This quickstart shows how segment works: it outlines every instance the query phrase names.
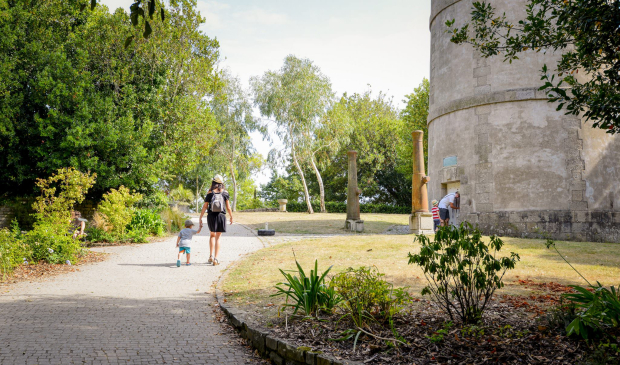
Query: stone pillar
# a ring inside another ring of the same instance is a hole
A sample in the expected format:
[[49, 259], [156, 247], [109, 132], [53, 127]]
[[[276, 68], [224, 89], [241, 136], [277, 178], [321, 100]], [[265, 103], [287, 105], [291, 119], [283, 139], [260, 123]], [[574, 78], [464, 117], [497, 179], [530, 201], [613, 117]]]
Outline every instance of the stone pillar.
[[288, 201], [287, 199], [278, 199], [279, 207], [279, 211], [282, 212], [286, 212], [286, 205]]
[[357, 153], [356, 151], [350, 151], [347, 153], [348, 159], [348, 184], [347, 207], [347, 215], [345, 223], [345, 229], [358, 232], [363, 232], [363, 222], [360, 218], [359, 195], [362, 193], [357, 184], [357, 167], [356, 163]]
[[427, 184], [430, 179], [425, 173], [423, 143], [423, 131], [412, 131], [413, 145], [413, 155], [412, 198], [412, 213], [410, 216], [410, 231], [415, 234], [428, 233], [433, 233], [433, 222], [432, 215], [429, 211], [428, 206]]

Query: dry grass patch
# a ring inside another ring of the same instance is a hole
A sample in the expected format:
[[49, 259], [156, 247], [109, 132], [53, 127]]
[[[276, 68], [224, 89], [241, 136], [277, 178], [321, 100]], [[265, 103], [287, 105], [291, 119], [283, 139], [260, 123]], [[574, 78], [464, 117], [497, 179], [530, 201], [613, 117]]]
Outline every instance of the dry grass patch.
[[[224, 290], [230, 294], [229, 299], [244, 307], [261, 312], [274, 313], [280, 298], [270, 298], [269, 295], [275, 293], [274, 286], [283, 279], [278, 269], [291, 270], [295, 269], [295, 261], [293, 251], [304, 270], [310, 270], [317, 258], [320, 272], [333, 265], [331, 275], [350, 267], [376, 265], [380, 271], [386, 274], [386, 279], [399, 287], [409, 286], [412, 294], [419, 297], [421, 289], [427, 283], [420, 268], [414, 265], [408, 265], [407, 254], [419, 250], [419, 243], [413, 243], [414, 235], [359, 235], [357, 236], [341, 236], [322, 239], [313, 239], [281, 244], [258, 251], [248, 256], [232, 269], [224, 285]], [[504, 255], [508, 255], [512, 251], [516, 252], [522, 257], [515, 269], [508, 272], [505, 281], [508, 285], [497, 294], [508, 294], [527, 295], [538, 294], [536, 287], [519, 285], [518, 280], [530, 280], [540, 283], [556, 282], [565, 285], [576, 284], [585, 285], [578, 276], [555, 252], [546, 248], [543, 240], [509, 238], [505, 238]], [[572, 242], [558, 242], [557, 246], [574, 266], [593, 282], [598, 281], [605, 285], [617, 285], [620, 277], [620, 245], [615, 244]]]
[[[246, 213], [240, 212], [235, 214], [235, 220], [254, 229], [263, 229], [267, 221], [269, 224], [269, 228], [274, 229], [279, 233], [310, 234], [342, 234], [351, 232], [344, 229], [344, 223], [346, 219], [346, 214], [342, 213], [316, 213], [314, 214], [285, 212], [287, 213], [274, 212]], [[362, 214], [361, 218], [364, 222], [365, 233], [374, 234], [382, 233], [393, 225], [408, 225], [409, 216], [402, 214]]]

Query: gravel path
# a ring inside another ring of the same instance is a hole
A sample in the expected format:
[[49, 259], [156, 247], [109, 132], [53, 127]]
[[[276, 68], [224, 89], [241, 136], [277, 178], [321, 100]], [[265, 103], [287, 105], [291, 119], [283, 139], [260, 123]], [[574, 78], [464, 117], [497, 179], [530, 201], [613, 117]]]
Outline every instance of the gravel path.
[[244, 254], [260, 249], [264, 246], [247, 228], [236, 224], [229, 227], [229, 232], [222, 236], [220, 259], [222, 265], [214, 267], [205, 263], [209, 256], [208, 231], [205, 223], [205, 230], [194, 238], [192, 246], [192, 266], [176, 268], [176, 238], [148, 244], [94, 249], [111, 255], [106, 261], [81, 267], [81, 271], [54, 277], [44, 282], [26, 282], [14, 285], [9, 292], [0, 296], [0, 364], [195, 364], [245, 364], [253, 360], [249, 350], [240, 345], [236, 335], [229, 335], [215, 319], [213, 285], [224, 268]]

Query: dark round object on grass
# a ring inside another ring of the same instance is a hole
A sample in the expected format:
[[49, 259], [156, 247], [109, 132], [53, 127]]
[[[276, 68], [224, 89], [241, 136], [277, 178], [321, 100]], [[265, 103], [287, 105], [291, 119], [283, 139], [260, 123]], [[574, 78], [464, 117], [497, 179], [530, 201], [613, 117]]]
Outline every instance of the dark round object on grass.
[[261, 236], [271, 236], [275, 235], [275, 230], [271, 229], [259, 229], [258, 231], [258, 235]]

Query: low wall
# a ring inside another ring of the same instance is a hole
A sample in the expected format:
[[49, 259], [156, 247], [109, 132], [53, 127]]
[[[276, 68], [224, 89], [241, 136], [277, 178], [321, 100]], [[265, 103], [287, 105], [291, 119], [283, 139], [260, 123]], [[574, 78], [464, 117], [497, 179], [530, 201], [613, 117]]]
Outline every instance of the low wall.
[[526, 238], [550, 238], [556, 240], [591, 242], [601, 242], [620, 243], [620, 212], [590, 211], [537, 211], [499, 212], [486, 212], [461, 215], [461, 219], [479, 227], [484, 234]]
[[[82, 217], [86, 219], [91, 220], [93, 216], [96, 209], [97, 204], [95, 202], [86, 200], [77, 206], [76, 204], [75, 210], [79, 211]], [[10, 226], [11, 222], [15, 217], [13, 210], [10, 206], [6, 205], [2, 205], [0, 208], [0, 228], [5, 228]]]
[[259, 208], [255, 209], [239, 210], [238, 212], [277, 212], [280, 210], [277, 208]]

